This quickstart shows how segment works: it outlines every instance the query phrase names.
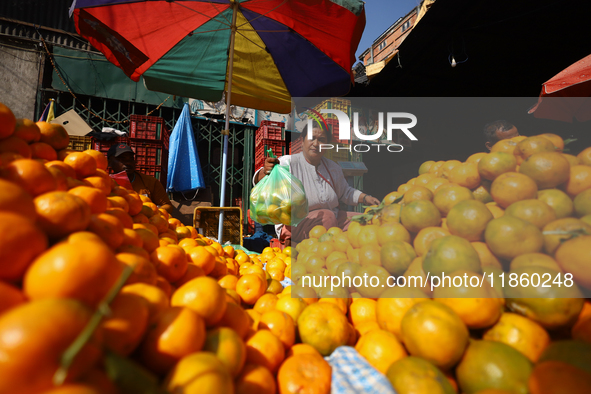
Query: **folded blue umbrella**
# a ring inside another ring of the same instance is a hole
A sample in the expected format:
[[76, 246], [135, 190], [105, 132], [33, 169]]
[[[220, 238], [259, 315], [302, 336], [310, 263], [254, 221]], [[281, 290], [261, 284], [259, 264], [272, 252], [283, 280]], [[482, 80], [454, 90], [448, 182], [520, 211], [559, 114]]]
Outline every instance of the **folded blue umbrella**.
[[172, 192], [182, 192], [205, 188], [203, 176], [190, 117], [189, 105], [185, 103], [183, 110], [172, 132], [169, 142], [169, 153], [167, 183], [167, 191]]

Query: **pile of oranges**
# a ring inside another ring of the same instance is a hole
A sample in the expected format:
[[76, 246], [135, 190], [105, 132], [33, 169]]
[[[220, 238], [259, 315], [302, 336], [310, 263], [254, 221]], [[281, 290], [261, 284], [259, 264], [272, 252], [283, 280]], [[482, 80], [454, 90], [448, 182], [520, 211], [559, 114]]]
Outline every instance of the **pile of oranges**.
[[[386, 196], [380, 206], [368, 207], [359, 221], [352, 222], [346, 231], [318, 226], [310, 230], [309, 238], [296, 245], [291, 268], [292, 292], [308, 302], [318, 299], [335, 304], [338, 308], [330, 312], [324, 311], [312, 339], [301, 326], [299, 338], [328, 354], [338, 346], [352, 344], [367, 361], [387, 376], [398, 393], [517, 393], [546, 394], [591, 392], [591, 303], [588, 298], [591, 293], [591, 148], [585, 149], [576, 156], [563, 152], [565, 142], [554, 133], [529, 137], [521, 136], [498, 142], [489, 153], [475, 153], [462, 162], [455, 160], [422, 163], [417, 176]], [[446, 274], [452, 281], [443, 286], [432, 278]], [[358, 278], [358, 283], [342, 282], [343, 278]], [[311, 309], [311, 305], [304, 309], [300, 319]], [[464, 277], [475, 279], [469, 286]]]
[[[249, 255], [201, 236], [193, 227], [184, 225], [145, 197], [116, 185], [107, 172], [107, 159], [102, 153], [94, 151], [75, 152], [67, 149], [69, 136], [60, 125], [15, 118], [9, 108], [0, 104], [0, 283], [0, 393], [61, 393], [96, 394], [162, 392], [205, 393], [289, 393], [312, 387], [328, 392], [331, 380], [329, 365], [312, 346], [297, 343], [296, 318], [302, 301], [291, 297], [279, 282], [290, 275], [290, 249], [269, 248], [260, 255]], [[69, 357], [66, 351], [98, 317], [100, 324], [68, 365], [64, 384], [56, 386], [58, 371]], [[111, 303], [105, 302], [113, 290], [117, 291]]]
[[[118, 186], [108, 175], [106, 157], [95, 151], [75, 152], [67, 150], [68, 137], [63, 128], [48, 123], [17, 120], [8, 108], [0, 104], [0, 349], [0, 393], [86, 394], [129, 393], [330, 393], [332, 368], [324, 358], [341, 345], [351, 346], [390, 381], [398, 393], [530, 394], [591, 393], [591, 303], [580, 296], [589, 286], [589, 230], [590, 150], [570, 158], [555, 148], [547, 153], [567, 158], [567, 176], [563, 166], [526, 164], [544, 152], [527, 147], [522, 161], [497, 154], [524, 142], [504, 142], [488, 154], [478, 154], [463, 162], [424, 163], [419, 176], [385, 198], [382, 205], [367, 211], [365, 224], [354, 222], [347, 229], [315, 227], [309, 238], [292, 249], [267, 248], [258, 256], [207, 239], [154, 205], [149, 199]], [[407, 288], [304, 286], [302, 276], [324, 277], [367, 274], [378, 278], [433, 275], [442, 270], [456, 276], [467, 272], [485, 277], [494, 272], [496, 283], [475, 289]], [[504, 272], [573, 273], [576, 283], [569, 288], [553, 286], [543, 292], [526, 286], [511, 294], [498, 284], [498, 274]], [[75, 355], [66, 351], [98, 318], [98, 327]], [[57, 374], [70, 358], [64, 384], [55, 386]], [[284, 278], [291, 278], [295, 285], [283, 288]]]

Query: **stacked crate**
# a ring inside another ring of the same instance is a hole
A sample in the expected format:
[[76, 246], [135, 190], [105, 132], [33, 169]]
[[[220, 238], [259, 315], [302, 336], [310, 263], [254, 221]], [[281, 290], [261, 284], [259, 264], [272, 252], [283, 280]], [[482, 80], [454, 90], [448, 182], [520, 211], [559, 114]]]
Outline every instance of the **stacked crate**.
[[282, 122], [266, 121], [261, 121], [261, 125], [255, 134], [255, 171], [263, 166], [267, 155], [267, 150], [271, 148], [276, 158], [286, 154], [285, 132], [284, 123]]
[[162, 117], [140, 115], [130, 115], [129, 141], [129, 145], [135, 153], [136, 170], [141, 173], [152, 176], [159, 180], [165, 186], [168, 166], [168, 153], [170, 133], [167, 128]]
[[100, 151], [106, 155], [112, 145], [123, 143], [129, 145], [135, 154], [136, 170], [141, 173], [152, 176], [159, 180], [164, 185], [166, 185], [166, 177], [168, 165], [168, 150], [170, 133], [166, 127], [163, 118], [152, 116], [130, 115], [129, 137], [117, 137], [110, 140], [102, 141], [95, 138], [92, 139], [92, 149]]
[[71, 149], [75, 151], [84, 151], [90, 149], [92, 149], [92, 141], [91, 137], [83, 136], [81, 136], [69, 135], [69, 143], [67, 149]]

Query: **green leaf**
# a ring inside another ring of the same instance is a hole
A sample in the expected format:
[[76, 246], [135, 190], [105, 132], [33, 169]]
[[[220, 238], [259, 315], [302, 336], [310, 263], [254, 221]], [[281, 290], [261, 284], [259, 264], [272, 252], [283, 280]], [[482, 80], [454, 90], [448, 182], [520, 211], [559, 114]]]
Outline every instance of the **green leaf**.
[[127, 394], [166, 394], [168, 393], [159, 386], [157, 377], [133, 361], [110, 351], [107, 351], [104, 358], [104, 364], [107, 375], [112, 382], [123, 392]]

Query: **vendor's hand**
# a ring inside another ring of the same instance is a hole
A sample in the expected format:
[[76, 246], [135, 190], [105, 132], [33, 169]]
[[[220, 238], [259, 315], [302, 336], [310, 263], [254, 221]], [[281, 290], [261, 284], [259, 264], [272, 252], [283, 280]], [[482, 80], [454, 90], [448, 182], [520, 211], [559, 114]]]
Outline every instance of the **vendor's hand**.
[[374, 205], [380, 205], [381, 201], [378, 199], [370, 195], [366, 195], [364, 198], [364, 201], [362, 201], [363, 205], [369, 206]]
[[274, 166], [279, 164], [279, 159], [270, 157], [267, 157], [265, 160], [264, 166], [262, 172], [263, 170], [264, 175], [269, 175]]

